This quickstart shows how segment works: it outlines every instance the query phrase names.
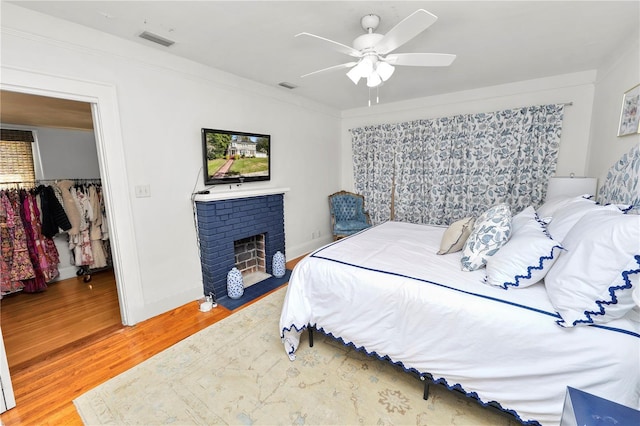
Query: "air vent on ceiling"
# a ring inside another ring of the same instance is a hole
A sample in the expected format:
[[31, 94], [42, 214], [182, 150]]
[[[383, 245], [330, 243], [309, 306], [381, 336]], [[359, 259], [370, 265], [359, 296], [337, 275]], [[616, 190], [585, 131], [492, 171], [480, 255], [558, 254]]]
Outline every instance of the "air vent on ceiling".
[[146, 31], [144, 31], [138, 36], [144, 39], [148, 40], [166, 47], [168, 47], [174, 44], [175, 42], [150, 32]]
[[294, 89], [299, 87], [291, 83], [287, 82], [281, 82], [277, 84], [280, 86], [289, 89]]

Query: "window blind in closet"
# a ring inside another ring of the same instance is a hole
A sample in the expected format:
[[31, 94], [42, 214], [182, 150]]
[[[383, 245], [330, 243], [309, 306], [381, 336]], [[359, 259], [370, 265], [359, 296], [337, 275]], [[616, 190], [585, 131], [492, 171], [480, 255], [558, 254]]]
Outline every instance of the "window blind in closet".
[[10, 129], [0, 129], [0, 183], [10, 183], [31, 182], [35, 181], [35, 175], [32, 145], [34, 141], [33, 133], [30, 131]]

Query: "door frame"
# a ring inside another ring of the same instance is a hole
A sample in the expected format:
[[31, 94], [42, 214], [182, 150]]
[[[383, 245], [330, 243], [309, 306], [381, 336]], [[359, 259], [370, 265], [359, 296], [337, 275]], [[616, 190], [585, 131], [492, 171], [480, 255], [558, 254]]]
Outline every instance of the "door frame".
[[4, 346], [1, 327], [0, 330], [0, 414], [16, 406], [16, 402], [11, 380], [9, 368], [6, 356], [6, 351]]
[[2, 76], [0, 89], [16, 92], [86, 102], [91, 104], [97, 153], [108, 222], [115, 277], [121, 315], [122, 323], [131, 326], [138, 322], [144, 306], [142, 284], [137, 262], [138, 253], [134, 230], [131, 202], [120, 122], [116, 89], [113, 85], [45, 74], [17, 68], [1, 66]]

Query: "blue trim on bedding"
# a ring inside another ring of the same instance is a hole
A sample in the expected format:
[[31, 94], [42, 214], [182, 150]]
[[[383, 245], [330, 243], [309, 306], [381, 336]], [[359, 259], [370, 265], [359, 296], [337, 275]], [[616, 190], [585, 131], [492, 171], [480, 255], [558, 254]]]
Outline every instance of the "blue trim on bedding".
[[615, 203], [607, 202], [601, 202], [597, 201], [593, 195], [585, 196], [583, 194], [582, 198], [587, 200], [594, 201], [595, 205], [606, 206], [615, 205], [622, 213], [626, 214], [632, 210], [638, 207], [638, 205], [624, 203], [620, 203], [614, 202]]
[[635, 208], [639, 206], [629, 205], [627, 206], [629, 207], [624, 208], [623, 209], [621, 205], [617, 205], [620, 210], [625, 214], [627, 214]]
[[290, 332], [293, 330], [294, 330], [299, 333], [300, 332], [304, 331], [307, 327], [306, 325], [302, 326], [299, 328], [294, 324], [292, 324], [289, 328], [285, 327], [281, 330], [281, 334], [280, 337], [283, 338], [285, 332]]
[[[480, 398], [476, 392], [467, 392], [459, 382], [451, 386], [444, 377], [429, 379], [434, 383], [443, 385], [448, 389], [464, 393], [465, 396], [476, 400], [481, 405], [485, 407], [492, 407], [500, 410], [513, 416], [524, 425], [540, 426], [541, 424], [535, 420], [523, 420], [515, 410], [504, 408], [499, 402], [495, 401], [485, 402]], [[358, 347], [353, 342], [347, 342], [342, 338], [324, 330], [322, 327], [318, 328], [316, 323], [311, 326], [326, 335], [331, 337], [346, 346], [350, 347], [359, 352], [363, 352], [367, 355], [400, 367], [406, 372], [416, 374], [422, 377], [429, 376], [434, 377], [430, 372], [421, 372], [414, 368], [408, 368], [400, 361], [394, 361], [387, 355], [381, 355], [374, 351], [370, 352], [363, 346]], [[298, 329], [293, 323], [290, 328], [285, 330]], [[304, 325], [300, 331], [309, 328]]]
[[[618, 286], [610, 286], [608, 292], [610, 296], [610, 300], [596, 300], [595, 303], [599, 306], [599, 311], [584, 311], [584, 314], [587, 319], [581, 320], [575, 320], [572, 325], [575, 326], [579, 324], [594, 324], [593, 317], [606, 314], [606, 310], [605, 306], [618, 304], [618, 299], [616, 295], [616, 291], [627, 290], [632, 290], [632, 284], [628, 276], [640, 273], [640, 268], [637, 269], [632, 269], [621, 272], [621, 275], [625, 284]], [[635, 255], [634, 258], [639, 267], [640, 265], [640, 255]], [[565, 327], [565, 322], [562, 318], [561, 320], [555, 322], [559, 325]], [[627, 334], [637, 335], [637, 334], [630, 332]]]
[[554, 249], [564, 250], [564, 247], [557, 243], [552, 237], [548, 231], [546, 223], [538, 216], [537, 212], [534, 212], [534, 219], [540, 227], [544, 235], [556, 243], [552, 248], [548, 256], [541, 256], [538, 260], [538, 265], [532, 265], [527, 267], [527, 275], [517, 275], [514, 277], [515, 281], [513, 282], [507, 282], [503, 283], [500, 287], [506, 290], [511, 286], [515, 287], [519, 287], [520, 283], [519, 284], [520, 279], [531, 279], [532, 277], [531, 271], [536, 270], [543, 270], [543, 262], [546, 260], [551, 260], [554, 258], [553, 253]]
[[[524, 309], [557, 318], [556, 324], [565, 327], [561, 324], [563, 321], [561, 315], [557, 312], [550, 312], [540, 309], [501, 299], [494, 297], [463, 290], [443, 284], [428, 280], [411, 276], [404, 274], [386, 271], [354, 264], [318, 255], [323, 251], [334, 245], [344, 240], [339, 240], [319, 249], [308, 257], [313, 257], [361, 269], [414, 280], [431, 284], [469, 295], [474, 296]], [[598, 324], [590, 322], [588, 326], [630, 335], [634, 337], [640, 338], [640, 334], [632, 331]], [[631, 274], [640, 272], [640, 270], [627, 271]], [[630, 288], [631, 284], [625, 275], [625, 279]], [[640, 256], [636, 256], [636, 259], [640, 265]], [[369, 231], [372, 227], [360, 232], [363, 233]], [[621, 287], [626, 289], [626, 286]]]
[[511, 282], [505, 282], [499, 287], [507, 290], [511, 287], [520, 287], [520, 280], [531, 280], [531, 272], [537, 270], [543, 270], [544, 266], [543, 264], [545, 260], [553, 260], [553, 249], [564, 250], [564, 248], [558, 242], [553, 239], [547, 228], [547, 224], [539, 217], [537, 211], [534, 215], [534, 219], [539, 226], [543, 234], [552, 241], [556, 243], [551, 249], [548, 256], [540, 256], [538, 259], [538, 264], [527, 266], [527, 271], [526, 275], [516, 275]]
[[553, 239], [553, 238], [549, 232], [547, 226], [548, 228], [548, 224], [543, 220], [539, 217], [538, 213], [534, 211], [534, 217], [535, 221], [539, 224], [543, 232], [548, 238]]
[[554, 259], [554, 254], [553, 256], [554, 249], [564, 250], [563, 246], [557, 244], [552, 247], [550, 252], [548, 256], [543, 256], [539, 257], [538, 261], [538, 265], [532, 265], [527, 267], [527, 275], [516, 275], [514, 278], [515, 282], [506, 282], [501, 285], [500, 288], [507, 289], [511, 286], [517, 288], [520, 284], [520, 280], [530, 280], [532, 277], [532, 271], [537, 270], [543, 270], [543, 262], [546, 260], [550, 260]]
[[399, 277], [406, 278], [435, 285], [462, 293], [495, 301], [515, 306], [547, 315], [557, 318], [561, 318], [559, 314], [555, 312], [549, 312], [536, 308], [512, 302], [486, 295], [475, 293], [460, 289], [436, 282], [399, 273], [386, 271], [368, 267], [357, 265], [334, 259], [317, 255], [322, 249], [309, 256], [316, 258], [338, 263], [357, 268]]

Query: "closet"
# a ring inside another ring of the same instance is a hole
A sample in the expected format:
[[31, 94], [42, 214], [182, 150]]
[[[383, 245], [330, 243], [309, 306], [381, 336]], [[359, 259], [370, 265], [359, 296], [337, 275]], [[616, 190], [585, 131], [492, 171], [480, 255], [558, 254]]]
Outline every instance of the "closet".
[[67, 234], [67, 248], [70, 253], [71, 264], [78, 268], [77, 276], [84, 276], [84, 282], [90, 282], [91, 271], [97, 271], [107, 268], [111, 263], [108, 228], [100, 179], [83, 179], [73, 180], [65, 179], [52, 182], [43, 180], [39, 181], [4, 182], [0, 183], [0, 227], [2, 246], [2, 252], [0, 258], [0, 289], [3, 296], [22, 291], [26, 293], [35, 293], [47, 290], [47, 284], [59, 279], [60, 275], [58, 267], [60, 262], [59, 249], [65, 250], [63, 242], [57, 247], [52, 238], [62, 232]]
[[[2, 108], [0, 122], [1, 127], [33, 131], [36, 141], [34, 152], [37, 178], [32, 181], [11, 182], [0, 185], [0, 215], [10, 207], [13, 219], [20, 218], [23, 223], [33, 223], [30, 230], [23, 230], [31, 238], [26, 250], [18, 253], [24, 262], [29, 259], [34, 270], [33, 277], [18, 282], [7, 278], [4, 269], [1, 276], [2, 290], [2, 332], [10, 370], [25, 368], [32, 363], [104, 333], [122, 326], [113, 266], [110, 252], [109, 225], [106, 218], [100, 171], [92, 126], [91, 105], [86, 103], [2, 91]], [[35, 245], [35, 254], [29, 255], [29, 245]]]

